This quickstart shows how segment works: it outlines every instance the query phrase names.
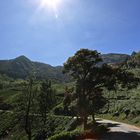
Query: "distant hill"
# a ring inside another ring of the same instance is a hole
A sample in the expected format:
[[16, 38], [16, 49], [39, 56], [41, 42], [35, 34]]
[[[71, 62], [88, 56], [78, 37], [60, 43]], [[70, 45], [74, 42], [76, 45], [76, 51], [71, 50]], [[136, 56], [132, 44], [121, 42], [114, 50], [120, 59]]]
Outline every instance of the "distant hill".
[[[22, 78], [26, 79], [25, 78], [30, 75], [28, 74], [34, 73], [35, 76], [36, 74], [37, 79], [45, 79], [47, 78], [62, 81], [68, 81], [69, 77], [65, 75], [62, 74], [62, 71], [63, 67], [61, 66], [54, 67], [50, 65], [44, 63], [36, 62], [31, 61], [31, 60], [24, 56], [20, 56], [14, 59], [8, 60], [0, 60], [0, 74], [5, 74], [9, 76], [9, 77], [16, 78]], [[124, 54], [103, 54], [102, 56], [104, 63], [118, 63], [123, 62], [131, 56]]]
[[33, 74], [36, 75], [37, 79], [47, 79], [45, 78], [52, 79], [62, 81], [66, 81], [68, 80], [68, 76], [64, 75], [62, 72], [63, 67], [62, 66], [54, 67], [50, 65], [38, 62], [34, 62], [27, 58], [28, 57], [22, 56], [20, 56], [14, 59], [8, 60], [0, 60], [0, 72], [1, 74], [5, 74], [9, 76], [9, 77], [16, 78], [25, 78], [31, 74], [31, 73], [35, 73]]
[[135, 68], [140, 68], [140, 52], [133, 52], [131, 56], [127, 61], [126, 63], [126, 67], [130, 69]]
[[121, 63], [129, 59], [130, 57], [130, 55], [124, 54], [110, 53], [108, 54], [104, 54], [101, 56], [103, 60], [103, 63], [113, 64], [117, 63]]

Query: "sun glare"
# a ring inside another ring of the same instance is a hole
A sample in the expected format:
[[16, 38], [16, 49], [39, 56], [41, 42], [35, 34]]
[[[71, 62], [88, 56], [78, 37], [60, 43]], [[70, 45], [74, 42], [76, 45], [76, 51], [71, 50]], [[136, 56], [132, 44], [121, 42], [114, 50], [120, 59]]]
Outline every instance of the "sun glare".
[[57, 8], [58, 8], [61, 1], [62, 0], [40, 0], [41, 4], [40, 3], [41, 8], [47, 9], [48, 8], [52, 8], [53, 10], [57, 10]]
[[57, 17], [58, 19], [60, 5], [62, 1], [63, 0], [37, 0], [39, 5], [39, 9], [42, 10], [48, 11], [48, 10], [53, 12], [56, 19]]

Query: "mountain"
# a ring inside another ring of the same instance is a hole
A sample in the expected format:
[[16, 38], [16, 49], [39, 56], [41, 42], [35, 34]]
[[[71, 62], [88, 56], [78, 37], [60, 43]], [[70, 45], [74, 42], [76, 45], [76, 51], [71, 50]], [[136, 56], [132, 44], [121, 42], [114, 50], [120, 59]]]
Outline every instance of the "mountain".
[[117, 63], [121, 63], [129, 59], [130, 57], [130, 55], [124, 54], [110, 53], [109, 54], [105, 54], [101, 55], [102, 59], [103, 59], [103, 63], [113, 64]]
[[[47, 78], [62, 81], [68, 81], [69, 77], [66, 75], [62, 74], [62, 71], [63, 67], [61, 66], [54, 67], [50, 65], [43, 63], [38, 62], [34, 62], [29, 59], [25, 56], [22, 55], [14, 59], [8, 60], [0, 60], [0, 74], [5, 74], [9, 76], [9, 77], [16, 78], [24, 78], [24, 79], [30, 75], [32, 72], [37, 78], [38, 79], [45, 79]], [[109, 54], [104, 54], [101, 56], [103, 59], [103, 63], [119, 63], [123, 62], [131, 56], [124, 54], [115, 54], [111, 53]]]
[[140, 68], [140, 52], [134, 52], [130, 55], [132, 56], [127, 60], [126, 65], [126, 67], [130, 69], [135, 68]]
[[62, 75], [62, 71], [63, 67], [62, 66], [54, 67], [50, 65], [44, 63], [36, 62], [31, 61], [31, 60], [24, 56], [20, 56], [14, 59], [8, 60], [0, 60], [0, 72], [1, 74], [5, 74], [9, 76], [9, 77], [18, 78], [24, 78], [24, 79], [30, 75], [30, 74], [34, 73], [34, 74], [37, 78], [38, 79], [47, 79], [45, 78], [52, 79], [62, 81], [67, 81], [69, 77], [63, 74]]

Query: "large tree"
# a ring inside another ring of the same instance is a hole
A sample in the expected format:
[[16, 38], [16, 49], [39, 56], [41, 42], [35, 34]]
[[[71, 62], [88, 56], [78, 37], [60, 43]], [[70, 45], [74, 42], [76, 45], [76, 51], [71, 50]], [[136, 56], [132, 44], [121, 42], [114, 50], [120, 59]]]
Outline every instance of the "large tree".
[[65, 64], [64, 62], [64, 71], [65, 73], [69, 73], [76, 81], [76, 98], [78, 110], [78, 113], [83, 120], [84, 122], [84, 128], [86, 127], [87, 121], [87, 117], [92, 114], [93, 122], [95, 122], [95, 118], [94, 116], [95, 112], [98, 112], [105, 105], [107, 101], [105, 97], [104, 99], [103, 93], [103, 89], [106, 88], [109, 90], [115, 90], [117, 84], [119, 83], [126, 84], [131, 83], [130, 79], [132, 79], [133, 76], [130, 75], [131, 78], [128, 80], [126, 80], [128, 75], [128, 73], [124, 73], [123, 71], [118, 68], [114, 68], [114, 69], [106, 64], [102, 64], [102, 59], [100, 53], [99, 53], [95, 50], [82, 49], [78, 51], [77, 51], [75, 55], [69, 58]]

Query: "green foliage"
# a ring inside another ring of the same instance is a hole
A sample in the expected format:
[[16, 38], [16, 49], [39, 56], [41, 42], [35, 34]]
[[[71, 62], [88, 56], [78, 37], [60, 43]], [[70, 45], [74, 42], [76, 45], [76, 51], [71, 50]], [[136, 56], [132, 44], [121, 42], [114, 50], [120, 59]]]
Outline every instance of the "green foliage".
[[66, 83], [62, 83], [58, 82], [60, 83], [55, 83], [53, 84], [52, 82], [52, 88], [56, 90], [57, 91], [56, 95], [57, 93], [59, 97], [60, 94], [60, 97], [62, 93], [63, 95], [65, 91], [65, 87], [69, 87], [70, 88], [74, 87], [75, 83], [73, 82]]
[[97, 127], [93, 126], [95, 127], [90, 127], [90, 130], [85, 131], [85, 132], [79, 129], [75, 129], [74, 131], [68, 131], [66, 132], [64, 131], [49, 138], [48, 140], [70, 140], [85, 139], [89, 139], [87, 138], [91, 139], [96, 138], [96, 139], [101, 136], [105, 134], [107, 134], [107, 133], [109, 130], [107, 126], [105, 125], [100, 125], [102, 124], [95, 126]]
[[92, 71], [90, 70], [93, 70], [93, 66], [94, 68], [97, 63], [102, 61], [101, 57], [100, 57], [98, 52], [96, 51], [91, 51], [87, 49], [82, 49], [78, 51], [77, 51], [75, 55], [69, 58], [68, 59], [66, 63], [64, 63], [64, 72], [68, 72], [76, 79], [80, 79], [85, 77], [83, 76], [87, 76], [88, 73]]
[[48, 122], [45, 124], [47, 124], [49, 128], [52, 128], [50, 129], [54, 131], [51, 131], [54, 133], [52, 134], [57, 134], [64, 130], [65, 130], [66, 127], [69, 122], [70, 122], [71, 118], [62, 116], [57, 116], [51, 115], [53, 116], [48, 117]]
[[34, 82], [32, 77], [30, 77], [28, 81], [28, 84], [23, 88], [23, 92], [21, 93], [15, 106], [15, 108], [14, 113], [15, 113], [17, 118], [20, 120], [19, 123], [22, 129], [24, 129], [26, 133], [29, 140], [31, 140], [32, 136], [32, 131], [35, 126], [36, 128], [36, 119], [37, 109], [36, 107], [37, 103], [36, 105], [37, 90], [34, 86]]
[[[70, 57], [64, 65], [64, 72], [70, 73], [76, 80], [76, 93], [78, 98], [78, 102], [80, 106], [78, 107], [80, 107], [79, 112], [80, 110], [80, 109], [84, 108], [84, 110], [87, 110], [88, 108], [89, 100], [87, 96], [91, 96], [90, 95], [92, 91], [93, 87], [95, 87], [95, 85], [91, 82], [93, 81], [97, 78], [93, 77], [93, 74], [97, 76], [96, 71], [98, 74], [99, 68], [95, 65], [103, 60], [100, 57], [98, 52], [96, 51], [91, 51], [87, 49], [81, 49], [72, 57]], [[83, 112], [87, 113], [85, 111]], [[93, 72], [94, 70], [94, 74]]]
[[36, 131], [34, 135], [35, 138], [40, 137], [42, 134], [39, 133], [42, 132], [45, 132], [45, 137], [47, 138], [52, 136], [56, 134], [58, 134], [65, 130], [66, 127], [69, 123], [71, 119], [71, 118], [63, 116], [49, 115], [48, 113], [46, 121], [46, 125], [44, 126], [43, 127], [43, 131], [42, 130], [42, 123], [40, 119], [38, 120], [39, 124], [36, 128]]
[[59, 104], [53, 108], [53, 113], [56, 115], [60, 115], [64, 114], [64, 110], [63, 103], [61, 103]]
[[38, 96], [39, 112], [40, 113], [42, 117], [42, 121], [44, 122], [44, 126], [46, 122], [47, 113], [49, 113], [49, 112], [53, 107], [56, 103], [55, 96], [55, 92], [52, 88], [51, 83], [52, 82], [47, 80], [43, 82], [42, 83], [40, 89], [41, 90], [39, 96]]
[[53, 136], [48, 139], [49, 140], [76, 140], [77, 137], [80, 136], [81, 132], [76, 130], [77, 131], [63, 132], [62, 132]]
[[[119, 121], [124, 121], [122, 122], [138, 125], [140, 126], [140, 101], [140, 86], [137, 86], [139, 87], [130, 90], [124, 89], [118, 90], [115, 92], [106, 93], [106, 96], [109, 96], [110, 100], [109, 108], [109, 112], [106, 114], [101, 114], [100, 116], [96, 116], [99, 117], [109, 119], [113, 119]], [[120, 113], [118, 114], [120, 115], [116, 117], [112, 115], [116, 112]], [[128, 115], [124, 112], [127, 110], [128, 110]], [[123, 98], [118, 98], [118, 97], [122, 97]]]
[[135, 52], [133, 53], [132, 53], [131, 57], [128, 59], [125, 65], [125, 67], [130, 68], [128, 69], [135, 68], [140, 68], [140, 52]]
[[14, 102], [13, 99], [14, 101], [15, 95], [16, 97], [19, 92], [18, 91], [14, 91], [10, 89], [5, 90], [7, 89], [0, 91], [0, 97], [2, 97], [6, 103], [13, 103]]
[[16, 121], [14, 116], [15, 115], [10, 112], [6, 112], [0, 111], [0, 138], [1, 138], [5, 136], [9, 133], [16, 123]]

